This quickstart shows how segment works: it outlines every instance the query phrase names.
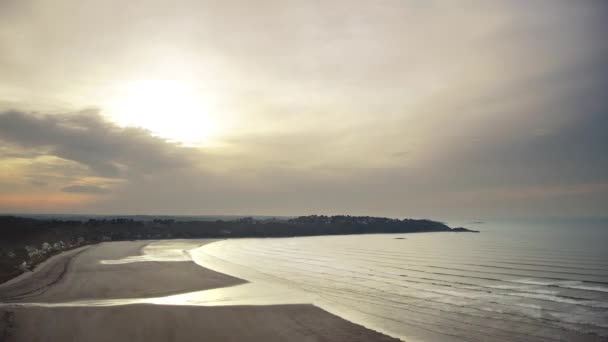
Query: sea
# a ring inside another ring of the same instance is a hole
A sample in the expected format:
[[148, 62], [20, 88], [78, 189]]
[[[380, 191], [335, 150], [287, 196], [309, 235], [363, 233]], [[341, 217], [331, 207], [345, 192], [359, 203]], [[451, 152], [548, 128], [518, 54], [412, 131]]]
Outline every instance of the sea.
[[355, 323], [406, 341], [608, 341], [608, 219], [567, 220], [561, 219], [482, 222], [448, 222], [451, 226], [462, 225], [482, 232], [477, 233], [438, 232], [432, 233], [387, 234], [222, 240], [189, 251], [192, 259], [202, 266], [248, 280], [249, 284], [207, 292], [207, 296], [199, 296], [198, 301], [213, 305], [262, 305], [310, 303]]

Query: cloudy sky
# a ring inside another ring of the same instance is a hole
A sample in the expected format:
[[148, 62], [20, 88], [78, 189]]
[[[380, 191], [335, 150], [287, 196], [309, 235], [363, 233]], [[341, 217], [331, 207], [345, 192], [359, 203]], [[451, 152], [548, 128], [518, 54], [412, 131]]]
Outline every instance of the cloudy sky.
[[278, 0], [236, 1], [0, 0], [0, 213], [255, 214], [283, 215], [348, 213], [398, 217], [475, 218], [549, 216], [596, 216], [608, 213], [608, 18], [607, 1], [423, 1], [419, 0], [371, 1], [296, 1]]

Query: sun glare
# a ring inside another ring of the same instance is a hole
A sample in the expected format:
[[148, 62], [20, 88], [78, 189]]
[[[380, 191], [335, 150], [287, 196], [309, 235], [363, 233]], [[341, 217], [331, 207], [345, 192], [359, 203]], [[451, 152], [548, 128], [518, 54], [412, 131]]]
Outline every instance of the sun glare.
[[142, 80], [124, 84], [118, 87], [115, 96], [106, 102], [105, 111], [111, 118], [119, 124], [126, 126], [137, 126], [150, 130], [154, 135], [187, 144], [199, 145], [206, 144], [216, 131], [216, 124], [210, 115], [211, 107], [209, 100], [204, 94], [193, 85], [187, 82], [174, 80]]

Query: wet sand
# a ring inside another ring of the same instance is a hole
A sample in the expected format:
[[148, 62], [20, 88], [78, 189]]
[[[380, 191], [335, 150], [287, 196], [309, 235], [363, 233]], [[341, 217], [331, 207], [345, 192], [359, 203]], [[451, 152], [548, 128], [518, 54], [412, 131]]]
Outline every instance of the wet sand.
[[[172, 341], [392, 341], [396, 340], [347, 321], [311, 305], [240, 306], [218, 307], [136, 304], [106, 307], [31, 307], [7, 306], [0, 308], [0, 341]], [[141, 254], [141, 250], [150, 241], [104, 243], [64, 253], [55, 257], [43, 264], [34, 272], [0, 286], [0, 301], [7, 303], [31, 302], [56, 303], [76, 300], [155, 297], [242, 284], [243, 280], [203, 268], [190, 261], [176, 261], [166, 262], [148, 261], [119, 264], [101, 264], [100, 260], [115, 260]], [[209, 241], [194, 241], [201, 245]]]

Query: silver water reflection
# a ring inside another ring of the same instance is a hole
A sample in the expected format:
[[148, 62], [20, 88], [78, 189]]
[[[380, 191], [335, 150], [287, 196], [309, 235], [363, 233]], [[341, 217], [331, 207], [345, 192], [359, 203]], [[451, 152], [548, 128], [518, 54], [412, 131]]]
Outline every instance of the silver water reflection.
[[[343, 236], [278, 239], [244, 239], [216, 242], [191, 251], [192, 259], [203, 266], [249, 280], [260, 288], [278, 286], [307, 294], [314, 304], [340, 316], [373, 329], [408, 340], [435, 341], [597, 341], [608, 339], [608, 264], [602, 242], [593, 237], [580, 242], [581, 235], [557, 238], [559, 231], [509, 231], [488, 229], [481, 234], [437, 233]], [[266, 304], [275, 304], [271, 296]], [[606, 236], [603, 230], [599, 237]]]

